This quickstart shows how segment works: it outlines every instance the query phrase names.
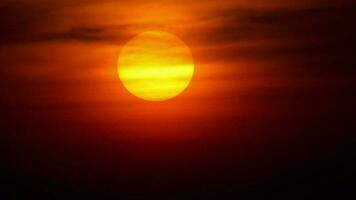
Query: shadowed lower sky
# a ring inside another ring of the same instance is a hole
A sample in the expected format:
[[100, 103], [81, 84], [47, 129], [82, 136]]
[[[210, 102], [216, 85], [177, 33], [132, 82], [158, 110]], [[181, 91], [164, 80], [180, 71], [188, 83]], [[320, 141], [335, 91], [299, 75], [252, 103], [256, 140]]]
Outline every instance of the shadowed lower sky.
[[[304, 181], [319, 187], [320, 177], [311, 177], [315, 170], [327, 163], [340, 163], [341, 167], [350, 160], [343, 159], [345, 143], [353, 131], [355, 92], [355, 34], [356, 4], [351, 1], [293, 0], [233, 1], [226, 0], [214, 1], [147, 1], [143, 0], [123, 1], [65, 0], [61, 1], [39, 0], [3, 0], [0, 4], [0, 107], [2, 115], [2, 134], [5, 138], [6, 170], [19, 177], [14, 184], [37, 181], [36, 176], [55, 183], [61, 182], [70, 183], [68, 187], [76, 187], [75, 181], [89, 182], [90, 187], [104, 189], [101, 183], [110, 180], [111, 185], [121, 185], [120, 178], [136, 184], [149, 176], [140, 186], [148, 188], [142, 190], [138, 187], [128, 186], [127, 191], [157, 191], [168, 181], [167, 188], [180, 188], [189, 191], [198, 186], [199, 180], [219, 180], [222, 184], [218, 186], [207, 181], [201, 189], [211, 188], [221, 191], [233, 189], [244, 190], [245, 180], [254, 180], [261, 189], [267, 179], [278, 187], [284, 180], [273, 176], [283, 170], [287, 177], [294, 179], [295, 169], [290, 166], [301, 165], [308, 159], [312, 164], [301, 173]], [[134, 36], [148, 30], [168, 31], [180, 37], [191, 49], [195, 63], [195, 75], [188, 89], [175, 99], [158, 104], [142, 101], [131, 95], [125, 90], [117, 76], [117, 60], [121, 47]], [[332, 171], [331, 178], [345, 177], [328, 168], [320, 171]], [[180, 176], [175, 168], [183, 168], [185, 175]], [[138, 171], [139, 165], [148, 167], [147, 171]], [[164, 175], [163, 181], [151, 174]], [[191, 182], [187, 187], [180, 186], [186, 181]], [[198, 171], [205, 165], [208, 171]], [[232, 179], [240, 180], [236, 185], [232, 183]], [[113, 157], [121, 157], [123, 164]], [[217, 175], [208, 174], [209, 169]], [[84, 173], [93, 173], [92, 178]], [[93, 180], [102, 180], [96, 185]], [[59, 178], [57, 172], [66, 178]], [[169, 160], [169, 165], [161, 160]], [[187, 147], [184, 151], [180, 145]]]

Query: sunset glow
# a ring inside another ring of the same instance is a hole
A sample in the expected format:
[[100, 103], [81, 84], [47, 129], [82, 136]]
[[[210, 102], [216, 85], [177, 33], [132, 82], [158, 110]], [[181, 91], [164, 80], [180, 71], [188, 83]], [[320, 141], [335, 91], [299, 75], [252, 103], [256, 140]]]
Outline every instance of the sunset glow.
[[327, 199], [354, 199], [356, 176], [355, 155], [356, 83], [356, 39], [356, 0], [350, 0], [99, 0], [0, 0], [0, 105], [1, 181], [0, 196], [16, 199], [72, 199], [163, 199], [167, 200], [182, 199]]

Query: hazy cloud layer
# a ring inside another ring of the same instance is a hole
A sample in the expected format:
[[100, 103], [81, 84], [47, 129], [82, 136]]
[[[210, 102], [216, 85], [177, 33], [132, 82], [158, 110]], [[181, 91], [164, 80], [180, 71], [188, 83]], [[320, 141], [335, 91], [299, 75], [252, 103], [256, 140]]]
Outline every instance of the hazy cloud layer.
[[[68, 82], [77, 84], [112, 81], [117, 76], [106, 76], [110, 79], [102, 81], [103, 77], [96, 77], [98, 72], [103, 73], [103, 66], [115, 68], [118, 49], [132, 36], [148, 29], [161, 29], [173, 32], [187, 42], [193, 51], [199, 67], [209, 65], [213, 66], [208, 75], [204, 74], [199, 81], [238, 81], [242, 73], [252, 80], [261, 78], [265, 80], [271, 77], [278, 80], [295, 79], [321, 79], [328, 83], [333, 80], [338, 80], [355, 75], [355, 62], [354, 55], [356, 43], [354, 37], [356, 30], [354, 24], [356, 5], [350, 1], [263, 1], [258, 3], [241, 1], [195, 1], [189, 4], [184, 1], [168, 1], [161, 4], [153, 2], [83, 1], [40, 1], [5, 1], [0, 4], [0, 35], [1, 71], [3, 75], [3, 81], [15, 87], [24, 82], [31, 88], [31, 84], [46, 82], [68, 86]], [[81, 74], [79, 69], [92, 70], [87, 77]], [[249, 62], [255, 62], [254, 66], [250, 68]], [[21, 76], [27, 73], [26, 80]]]
[[[28, 42], [41, 42], [59, 40], [70, 40], [88, 42], [96, 42], [106, 41], [115, 43], [122, 40], [122, 38], [127, 39], [128, 35], [135, 33], [148, 28], [164, 28], [168, 26], [172, 31], [179, 31], [180, 28], [187, 28], [183, 34], [189, 35], [188, 39], [194, 42], [204, 42], [204, 45], [237, 42], [243, 40], [276, 38], [281, 39], [292, 39], [318, 40], [329, 39], [336, 34], [343, 37], [348, 37], [353, 34], [352, 20], [355, 16], [354, 11], [356, 6], [352, 5], [329, 5], [323, 6], [315, 5], [298, 7], [268, 8], [251, 8], [251, 6], [239, 7], [232, 7], [231, 5], [208, 8], [201, 12], [193, 13], [189, 13], [192, 17], [185, 18], [179, 16], [175, 18], [177, 23], [185, 22], [185, 25], [177, 24], [166, 24], [158, 22], [153, 26], [151, 21], [147, 22], [140, 20], [115, 19], [111, 25], [97, 24], [95, 19], [88, 19], [82, 20], [73, 17], [77, 16], [76, 12], [81, 13], [86, 4], [81, 1], [75, 1], [71, 4], [64, 2], [62, 4], [48, 3], [43, 3], [32, 4], [26, 3], [6, 3], [0, 6], [0, 18], [2, 26], [0, 44], [6, 44]], [[68, 16], [62, 15], [61, 10], [68, 10]], [[197, 6], [196, 10], [201, 10], [198, 6], [204, 7], [200, 4], [193, 4], [192, 7]], [[72, 22], [62, 26], [61, 21], [68, 21]], [[93, 16], [102, 17], [99, 11], [96, 15], [94, 11]], [[69, 9], [72, 6], [77, 9]], [[120, 6], [117, 12], [121, 12]]]

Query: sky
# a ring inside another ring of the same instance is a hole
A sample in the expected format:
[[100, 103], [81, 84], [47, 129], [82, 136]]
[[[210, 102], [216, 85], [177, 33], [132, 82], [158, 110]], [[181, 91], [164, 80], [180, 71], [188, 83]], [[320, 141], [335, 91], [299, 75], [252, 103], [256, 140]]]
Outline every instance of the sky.
[[[5, 170], [10, 183], [6, 191], [27, 191], [25, 185], [30, 184], [32, 193], [47, 191], [57, 193], [94, 191], [101, 195], [104, 190], [108, 195], [161, 193], [162, 189], [172, 192], [182, 191], [203, 194], [235, 192], [242, 196], [253, 191], [275, 190], [281, 187], [297, 195], [326, 195], [326, 191], [337, 192], [348, 187], [349, 179], [355, 175], [349, 158], [352, 153], [349, 137], [354, 133], [353, 123], [355, 118], [355, 38], [356, 30], [354, 24], [356, 4], [350, 0], [269, 0], [255, 1], [229, 0], [211, 1], [163, 0], [151, 1], [141, 0], [123, 1], [65, 0], [61, 1], [41, 0], [2, 0], [0, 4], [0, 104]], [[136, 98], [125, 90], [117, 75], [117, 61], [122, 46], [136, 35], [149, 30], [166, 31], [175, 35], [187, 44], [192, 51], [195, 67], [195, 73], [190, 85], [182, 94], [171, 100], [158, 103], [149, 102]]]

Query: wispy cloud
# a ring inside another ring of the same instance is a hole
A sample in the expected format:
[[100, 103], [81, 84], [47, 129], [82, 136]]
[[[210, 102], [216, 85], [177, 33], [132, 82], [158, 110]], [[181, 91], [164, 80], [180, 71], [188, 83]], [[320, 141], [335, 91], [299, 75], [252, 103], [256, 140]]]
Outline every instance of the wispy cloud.
[[[210, 71], [210, 75], [206, 77], [200, 77], [199, 81], [237, 80], [237, 75], [243, 70], [252, 77], [268, 76], [272, 74], [279, 79], [298, 77], [350, 76], [354, 73], [355, 60], [353, 56], [356, 44], [354, 37], [356, 33], [353, 21], [356, 17], [354, 3], [343, 4], [339, 2], [322, 5], [314, 1], [301, 1], [297, 4], [287, 1], [264, 1], [260, 5], [255, 2], [237, 1], [214, 1], [207, 3], [203, 1], [195, 1], [189, 4], [184, 1], [169, 1], [159, 4], [152, 2], [143, 2], [139, 4], [135, 2], [98, 1], [66, 1], [56, 2], [38, 0], [40, 1], [9, 1], [0, 3], [0, 22], [3, 26], [0, 30], [0, 47], [2, 70], [6, 68], [15, 71], [26, 66], [36, 66], [36, 72], [47, 71], [54, 64], [56, 73], [47, 74], [46, 80], [55, 79], [61, 81], [59, 77], [66, 81], [71, 78], [83, 81], [85, 77], [75, 70], [81, 66], [94, 71], [103, 67], [102, 60], [108, 60], [103, 53], [92, 52], [85, 48], [91, 48], [110, 53], [111, 70], [115, 71], [117, 51], [124, 42], [134, 35], [149, 29], [161, 29], [173, 32], [182, 38], [191, 47], [200, 70]], [[214, 63], [217, 67], [210, 70], [203, 68]], [[60, 62], [54, 58], [60, 47]], [[250, 69], [248, 62], [254, 62], [254, 69]], [[91, 54], [84, 58], [79, 56], [86, 53]], [[97, 73], [91, 73], [90, 82]], [[23, 81], [18, 77], [19, 80], [11, 80], [12, 83]], [[7, 46], [15, 46], [10, 52]], [[42, 48], [47, 45], [59, 45], [50, 47]], [[90, 56], [91, 62], [85, 63]], [[26, 50], [22, 46], [31, 47]], [[25, 70], [33, 74], [33, 70]], [[247, 66], [242, 70], [240, 66]], [[103, 77], [96, 77], [103, 81]], [[106, 50], [109, 45], [112, 49]], [[116, 77], [110, 76], [111, 80]]]

